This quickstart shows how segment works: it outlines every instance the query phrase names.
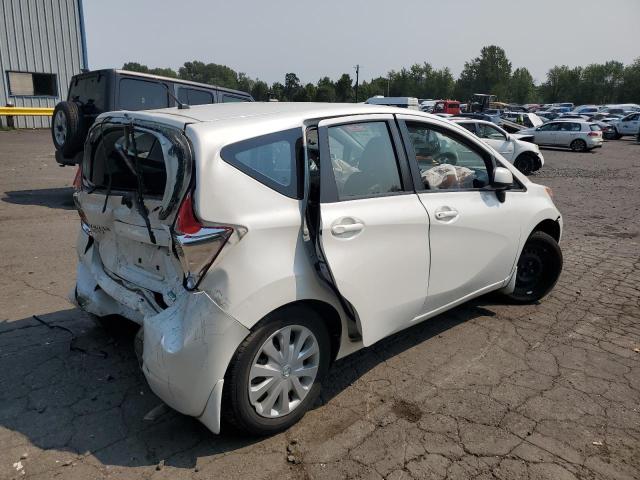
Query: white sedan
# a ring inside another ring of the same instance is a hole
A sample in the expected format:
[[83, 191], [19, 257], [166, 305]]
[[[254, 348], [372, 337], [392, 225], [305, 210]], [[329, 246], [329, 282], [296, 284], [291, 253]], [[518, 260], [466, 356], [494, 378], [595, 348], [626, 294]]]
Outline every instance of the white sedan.
[[520, 132], [517, 134], [510, 134], [505, 131], [491, 122], [478, 120], [466, 119], [455, 119], [454, 122], [462, 126], [473, 133], [497, 151], [507, 160], [515, 166], [519, 170], [526, 175], [538, 170], [544, 165], [544, 158], [536, 144], [520, 139], [523, 137], [531, 137], [531, 135], [524, 135]]
[[541, 145], [559, 147], [567, 147], [574, 151], [583, 152], [591, 150], [602, 146], [604, 140], [601, 128], [596, 123], [571, 119], [572, 120], [558, 120], [547, 123], [539, 127], [522, 130], [518, 134], [525, 135], [533, 135], [534, 141], [537, 145]]
[[618, 139], [625, 135], [637, 135], [640, 130], [640, 113], [633, 113], [611, 123], [615, 129], [615, 139]]

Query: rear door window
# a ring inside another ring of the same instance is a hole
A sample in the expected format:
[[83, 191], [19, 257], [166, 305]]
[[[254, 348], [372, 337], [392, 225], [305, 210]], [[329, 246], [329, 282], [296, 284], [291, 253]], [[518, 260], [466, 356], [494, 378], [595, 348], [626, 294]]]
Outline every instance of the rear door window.
[[222, 103], [244, 102], [247, 102], [251, 100], [246, 97], [244, 97], [223, 93], [221, 97], [222, 99]]
[[151, 81], [128, 78], [122, 78], [119, 83], [119, 100], [120, 108], [124, 110], [133, 110], [131, 111], [164, 108], [169, 107], [169, 97], [167, 91], [167, 87], [163, 84]]
[[213, 93], [209, 91], [191, 88], [179, 87], [178, 94], [178, 98], [180, 102], [185, 103], [189, 105], [197, 105], [210, 104], [215, 103]]
[[396, 155], [386, 121], [358, 123], [329, 127], [328, 131], [329, 141], [329, 149], [339, 200], [350, 200], [354, 198], [375, 196], [402, 191], [402, 188]]
[[297, 180], [303, 176], [298, 174], [298, 158], [302, 151], [302, 129], [295, 128], [249, 139], [226, 146], [221, 151], [222, 159], [256, 180], [273, 189], [291, 198], [298, 198], [301, 191]]

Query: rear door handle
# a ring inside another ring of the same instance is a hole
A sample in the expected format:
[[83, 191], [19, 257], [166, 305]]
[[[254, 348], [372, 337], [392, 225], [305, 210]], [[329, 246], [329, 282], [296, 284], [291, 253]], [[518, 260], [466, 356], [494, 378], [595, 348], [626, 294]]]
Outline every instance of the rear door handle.
[[331, 230], [333, 234], [337, 235], [341, 235], [347, 233], [358, 232], [364, 229], [364, 223], [355, 222], [357, 223], [345, 224], [340, 224], [332, 226]]
[[452, 209], [450, 210], [440, 210], [435, 212], [435, 215], [436, 219], [440, 220], [444, 220], [454, 218], [458, 216], [458, 211]]

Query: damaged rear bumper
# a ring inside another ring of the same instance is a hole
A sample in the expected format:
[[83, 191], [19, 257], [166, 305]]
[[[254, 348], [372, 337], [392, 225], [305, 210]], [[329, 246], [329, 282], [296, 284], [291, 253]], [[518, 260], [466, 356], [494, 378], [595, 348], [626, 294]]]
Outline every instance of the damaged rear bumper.
[[223, 380], [227, 367], [237, 348], [250, 331], [227, 314], [204, 292], [185, 292], [173, 306], [154, 316], [144, 318], [143, 371], [153, 391], [170, 406], [182, 413], [196, 417], [215, 433], [220, 432], [220, 409]]
[[91, 313], [101, 316], [116, 314], [126, 317], [143, 325], [143, 341], [142, 370], [151, 388], [164, 402], [181, 413], [196, 417], [215, 433], [220, 432], [221, 399], [225, 372], [237, 348], [250, 331], [222, 310], [207, 293], [199, 291], [189, 292], [183, 289], [172, 305], [166, 309], [158, 311], [148, 302], [143, 293], [128, 289], [105, 273], [97, 251], [90, 245], [88, 235], [81, 231], [78, 243], [79, 261], [77, 271], [77, 285], [70, 299], [79, 307]]

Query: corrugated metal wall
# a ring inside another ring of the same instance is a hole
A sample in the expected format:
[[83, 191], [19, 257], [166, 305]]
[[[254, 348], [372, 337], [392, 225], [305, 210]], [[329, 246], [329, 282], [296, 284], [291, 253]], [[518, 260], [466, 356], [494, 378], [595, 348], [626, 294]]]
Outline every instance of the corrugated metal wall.
[[[66, 96], [70, 79], [84, 68], [82, 32], [81, 0], [0, 0], [0, 103], [4, 106], [8, 102], [20, 107], [52, 107]], [[38, 73], [53, 73], [57, 75], [58, 96], [54, 97], [34, 96], [9, 96], [7, 74], [8, 70]], [[14, 117], [15, 126], [21, 128], [44, 128], [50, 125], [50, 117]], [[6, 125], [6, 117], [0, 117], [1, 121]]]

